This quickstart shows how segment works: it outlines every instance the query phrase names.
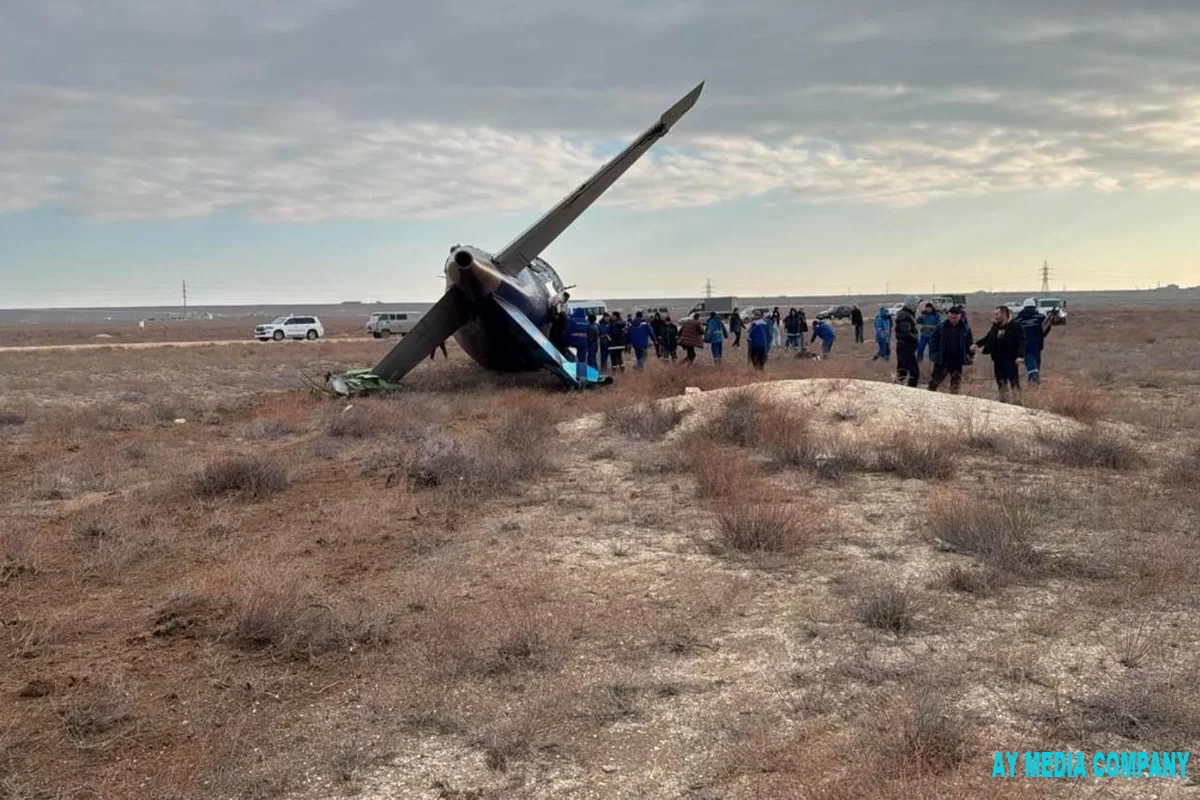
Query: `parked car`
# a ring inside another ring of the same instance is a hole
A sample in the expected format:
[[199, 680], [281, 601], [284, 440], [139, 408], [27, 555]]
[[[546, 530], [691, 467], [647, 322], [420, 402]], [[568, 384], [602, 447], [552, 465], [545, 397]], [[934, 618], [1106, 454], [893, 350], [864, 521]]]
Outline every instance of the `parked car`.
[[418, 311], [394, 311], [390, 312], [377, 312], [370, 315], [366, 325], [366, 331], [375, 338], [379, 338], [394, 334], [403, 335], [408, 333], [425, 312]]
[[773, 311], [773, 307], [765, 306], [752, 306], [740, 311], [740, 315], [746, 323], [752, 322], [753, 317], [756, 312], [761, 312], [763, 318], [769, 320]]
[[896, 303], [892, 305], [887, 307], [887, 313], [894, 319], [898, 313], [903, 307], [903, 303]]
[[1036, 298], [1037, 310], [1051, 320], [1054, 325], [1066, 324], [1067, 316], [1066, 302], [1059, 298], [1054, 298], [1045, 297], [1041, 298]]
[[286, 338], [315, 340], [324, 335], [323, 327], [318, 317], [308, 316], [292, 316], [279, 316], [269, 323], [257, 326], [255, 330], [255, 338], [262, 341], [274, 340], [281, 341]]
[[853, 305], [842, 304], [842, 305], [833, 306], [825, 310], [818, 313], [815, 318], [819, 320], [834, 319], [849, 319], [853, 310]]

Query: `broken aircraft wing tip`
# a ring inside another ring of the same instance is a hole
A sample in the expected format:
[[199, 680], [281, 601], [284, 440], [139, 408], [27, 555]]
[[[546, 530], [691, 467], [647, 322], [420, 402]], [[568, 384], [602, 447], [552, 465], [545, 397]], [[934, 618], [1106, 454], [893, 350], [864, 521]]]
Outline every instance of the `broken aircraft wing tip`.
[[668, 129], [681, 119], [694, 106], [702, 92], [706, 81], [702, 81], [663, 114], [660, 121]]

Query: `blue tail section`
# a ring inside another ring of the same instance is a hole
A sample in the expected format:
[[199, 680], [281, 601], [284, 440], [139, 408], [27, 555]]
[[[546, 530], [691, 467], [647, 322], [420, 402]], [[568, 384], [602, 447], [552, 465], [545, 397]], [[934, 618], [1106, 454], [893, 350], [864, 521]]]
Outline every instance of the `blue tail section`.
[[601, 376], [597, 369], [589, 365], [585, 367], [585, 373], [582, 379], [577, 377], [578, 364], [567, 359], [541, 332], [528, 317], [512, 304], [498, 295], [493, 295], [492, 299], [505, 313], [529, 344], [534, 355], [541, 364], [570, 386], [593, 385], [606, 385], [612, 382], [611, 376]]

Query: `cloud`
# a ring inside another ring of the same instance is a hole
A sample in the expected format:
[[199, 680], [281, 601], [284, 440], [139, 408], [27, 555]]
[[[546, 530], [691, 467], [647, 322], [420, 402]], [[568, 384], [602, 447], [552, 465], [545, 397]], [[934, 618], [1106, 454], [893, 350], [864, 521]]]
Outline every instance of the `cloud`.
[[1082, 2], [945, 3], [851, 0], [819, 9], [782, 0], [635, 2], [421, 0], [400, 4], [375, 0], [15, 0], [0, 10], [0, 214], [53, 204], [97, 220], [202, 215], [227, 210], [266, 220], [310, 220], [334, 217], [423, 217], [547, 206], [569, 191], [701, 77], [710, 81], [698, 107], [604, 201], [636, 210], [686, 207], [757, 195], [779, 202], [915, 205], [934, 200], [1020, 190], [1142, 191], [1200, 187], [1200, 71], [1191, 55], [1200, 27], [1200, 10], [1184, 2]]

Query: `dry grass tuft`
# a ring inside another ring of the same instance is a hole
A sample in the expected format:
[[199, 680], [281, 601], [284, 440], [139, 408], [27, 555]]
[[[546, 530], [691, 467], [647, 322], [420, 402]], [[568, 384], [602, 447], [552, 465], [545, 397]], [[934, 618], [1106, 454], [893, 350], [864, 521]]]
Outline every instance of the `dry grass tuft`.
[[991, 594], [999, 582], [998, 576], [989, 569], [970, 568], [959, 564], [955, 564], [946, 569], [939, 577], [938, 584], [953, 591], [982, 597]]
[[960, 765], [970, 756], [972, 749], [971, 734], [965, 721], [933, 690], [925, 689], [911, 699], [907, 711], [903, 716], [900, 730], [902, 758], [910, 763], [915, 762], [934, 774], [946, 772]]
[[256, 456], [240, 456], [215, 461], [207, 465], [194, 480], [194, 491], [202, 497], [213, 497], [232, 494], [237, 494], [256, 499], [262, 499], [285, 489], [290, 483], [288, 473], [282, 464], [271, 458]]
[[1167, 469], [1164, 477], [1167, 483], [1174, 486], [1187, 489], [1200, 489], [1200, 442], [1195, 442], [1184, 451], [1183, 455], [1172, 463]]
[[794, 553], [805, 549], [811, 542], [811, 531], [802, 525], [797, 511], [787, 504], [747, 502], [742, 501], [726, 505], [717, 512], [718, 528], [721, 543], [734, 550], [746, 553]]
[[667, 402], [652, 402], [628, 408], [611, 409], [605, 413], [605, 420], [608, 427], [629, 438], [647, 441], [658, 441], [662, 439], [679, 425], [686, 414], [673, 403]]
[[108, 742], [98, 740], [102, 737], [116, 737], [133, 719], [134, 703], [130, 686], [118, 675], [107, 675], [94, 679], [85, 679], [56, 709], [64, 731], [75, 745], [92, 749], [104, 747]]
[[326, 428], [329, 435], [336, 438], [351, 438], [362, 439], [370, 437], [379, 429], [378, 421], [366, 412], [355, 408], [339, 411], [330, 416]]
[[922, 436], [906, 431], [899, 431], [889, 446], [878, 453], [875, 467], [878, 471], [891, 473], [905, 479], [931, 479], [946, 480], [956, 473], [956, 456], [960, 452], [956, 442], [947, 436], [934, 433]]
[[1080, 729], [1095, 734], [1115, 734], [1129, 740], [1150, 744], [1156, 749], [1186, 748], [1200, 739], [1200, 704], [1196, 699], [1196, 678], [1192, 676], [1170, 680], [1161, 677], [1148, 680], [1138, 677], [1129, 679], [1117, 688], [1077, 702]]
[[892, 584], [888, 584], [869, 588], [860, 598], [855, 608], [856, 617], [862, 623], [871, 627], [898, 635], [903, 635], [912, 630], [915, 617], [915, 603], [910, 593], [906, 588]]
[[362, 646], [382, 644], [388, 642], [388, 623], [386, 617], [375, 608], [361, 608], [354, 614], [344, 612], [305, 587], [302, 582], [281, 580], [266, 584], [258, 583], [245, 589], [234, 598], [232, 610], [224, 635], [239, 648], [254, 652], [262, 652], [295, 660], [313, 660], [323, 657], [347, 655]]
[[0, 426], [19, 426], [24, 424], [26, 420], [25, 416], [17, 412], [9, 410], [0, 410]]
[[1028, 494], [1015, 491], [1006, 491], [975, 498], [957, 493], [932, 498], [927, 515], [928, 528], [936, 537], [948, 543], [958, 550], [976, 556], [994, 573], [1028, 577], [1039, 573], [1044, 564], [1044, 557], [1030, 544], [1040, 519], [1036, 501]]
[[1088, 428], [1068, 434], [1039, 437], [1042, 444], [1049, 448], [1052, 460], [1067, 466], [1085, 468], [1098, 468], [1125, 471], [1136, 469], [1145, 463], [1145, 459], [1136, 448], [1113, 434], [1107, 433], [1095, 428]]
[[1056, 385], [1043, 385], [1037, 388], [1027, 387], [1023, 395], [1026, 404], [1030, 407], [1046, 410], [1091, 425], [1106, 417], [1111, 410], [1107, 395], [1097, 387], [1074, 385], [1070, 386]]
[[753, 448], [761, 444], [764, 419], [774, 411], [773, 407], [760, 398], [755, 392], [747, 389], [739, 389], [728, 393], [723, 399], [719, 411], [705, 426], [708, 436], [712, 441], [726, 443], [740, 447]]

